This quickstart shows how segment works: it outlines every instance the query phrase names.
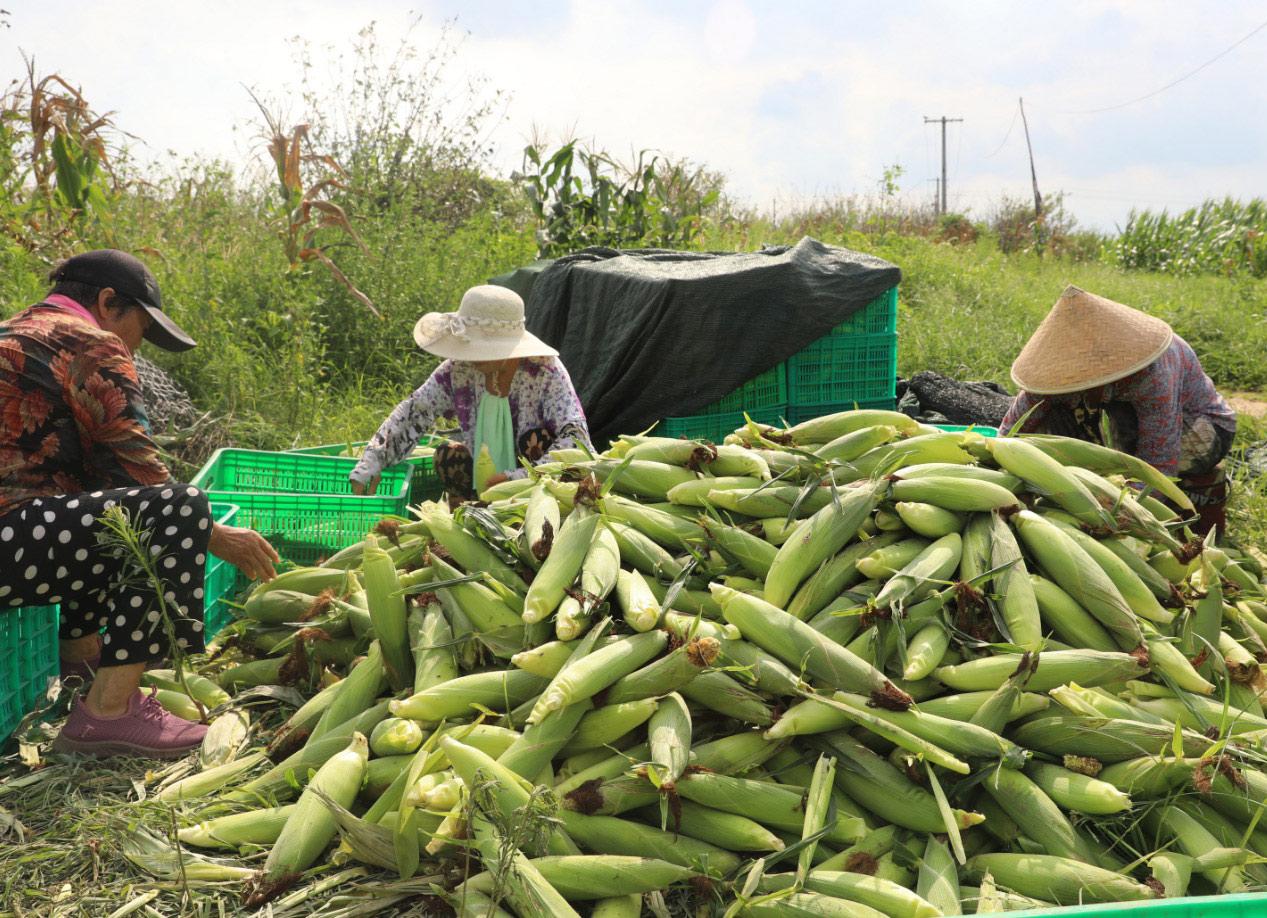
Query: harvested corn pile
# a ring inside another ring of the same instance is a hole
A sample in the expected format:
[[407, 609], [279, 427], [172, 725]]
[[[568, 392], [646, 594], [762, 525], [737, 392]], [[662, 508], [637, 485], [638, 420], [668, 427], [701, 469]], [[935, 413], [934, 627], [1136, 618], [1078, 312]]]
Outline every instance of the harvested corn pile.
[[258, 737], [237, 710], [217, 717], [196, 770], [155, 792], [178, 809], [186, 883], [245, 877], [244, 904], [297, 915], [306, 899], [347, 883], [346, 902], [474, 916], [635, 916], [643, 913], [774, 916], [934, 916], [1255, 890], [1267, 883], [1267, 836], [1258, 825], [1267, 786], [1262, 660], [1267, 659], [1267, 608], [1259, 563], [1248, 553], [1194, 540], [1162, 498], [1186, 508], [1184, 494], [1147, 464], [1103, 447], [1051, 437], [997, 438], [925, 428], [897, 412], [851, 411], [779, 430], [750, 425], [722, 444], [628, 436], [599, 457], [572, 452], [455, 510], [429, 503], [316, 568], [293, 571], [252, 592], [226, 643], [256, 648], [263, 656], [188, 683], [208, 708], [224, 703], [223, 691], [279, 683], [317, 688], [274, 737]]

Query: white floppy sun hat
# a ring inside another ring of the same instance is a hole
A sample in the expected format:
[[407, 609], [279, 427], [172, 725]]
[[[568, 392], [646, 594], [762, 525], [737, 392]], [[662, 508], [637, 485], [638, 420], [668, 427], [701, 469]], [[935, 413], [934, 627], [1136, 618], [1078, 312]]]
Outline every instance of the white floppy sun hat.
[[468, 361], [485, 361], [522, 357], [538, 357], [557, 356], [559, 352], [525, 330], [524, 306], [522, 298], [510, 289], [495, 285], [480, 285], [466, 291], [457, 313], [430, 313], [423, 316], [414, 326], [413, 337], [419, 347], [440, 357]]
[[1167, 350], [1173, 339], [1173, 331], [1165, 321], [1120, 303], [1068, 286], [1011, 366], [1011, 378], [1021, 389], [1034, 394], [1058, 394], [1076, 392], [1113, 382], [1137, 372], [1155, 361]]

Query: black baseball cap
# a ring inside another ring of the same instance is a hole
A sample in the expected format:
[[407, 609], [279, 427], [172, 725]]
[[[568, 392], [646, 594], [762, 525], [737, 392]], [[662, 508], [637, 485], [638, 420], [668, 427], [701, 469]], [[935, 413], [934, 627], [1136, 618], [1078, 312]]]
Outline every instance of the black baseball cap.
[[74, 255], [62, 264], [58, 278], [104, 288], [108, 287], [139, 304], [154, 319], [144, 334], [145, 339], [166, 350], [176, 352], [186, 351], [196, 346], [196, 342], [163, 311], [160, 291], [153, 273], [138, 259], [129, 253], [112, 249], [102, 249]]

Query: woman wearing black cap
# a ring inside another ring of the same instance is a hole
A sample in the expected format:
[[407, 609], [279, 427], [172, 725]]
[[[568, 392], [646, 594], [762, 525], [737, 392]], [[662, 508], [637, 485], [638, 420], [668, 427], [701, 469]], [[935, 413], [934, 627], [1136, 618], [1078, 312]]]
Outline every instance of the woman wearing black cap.
[[[151, 439], [132, 356], [144, 339], [172, 352], [188, 350], [196, 344], [164, 311], [155, 277], [137, 258], [117, 250], [97, 250], [72, 257], [54, 268], [49, 277], [53, 286], [46, 299], [0, 324], [0, 614], [16, 606], [60, 605], [62, 674], [94, 677], [90, 690], [77, 699], [54, 749], [96, 755], [129, 754], [178, 757], [198, 746], [207, 727], [172, 716], [139, 688], [145, 665], [165, 658], [171, 641], [189, 653], [203, 649], [203, 574], [208, 552], [235, 564], [252, 578], [271, 579], [278, 556], [263, 538], [250, 530], [215, 524], [204, 492], [173, 481]], [[140, 533], [151, 560], [152, 577], [102, 543], [102, 514], [120, 506]]]

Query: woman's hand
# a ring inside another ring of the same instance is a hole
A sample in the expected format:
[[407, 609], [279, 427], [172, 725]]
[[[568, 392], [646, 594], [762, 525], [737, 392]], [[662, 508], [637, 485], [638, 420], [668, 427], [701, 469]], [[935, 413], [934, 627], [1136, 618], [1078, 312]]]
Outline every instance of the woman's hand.
[[250, 579], [267, 582], [276, 575], [275, 566], [281, 559], [265, 537], [250, 529], [214, 523], [208, 548], [213, 555], [235, 565]]
[[484, 486], [485, 489], [509, 480], [508, 475], [502, 472], [498, 472], [488, 478]]
[[353, 494], [361, 496], [374, 495], [381, 480], [381, 476], [375, 476], [366, 484], [351, 479], [351, 487]]

